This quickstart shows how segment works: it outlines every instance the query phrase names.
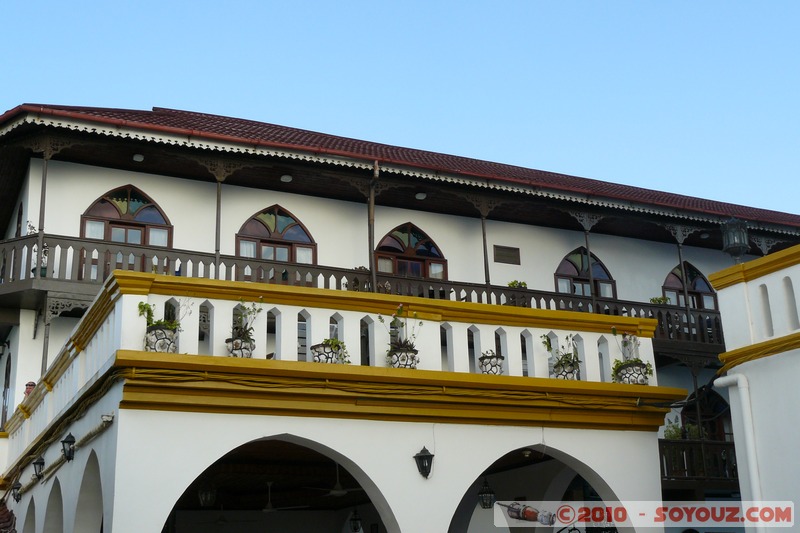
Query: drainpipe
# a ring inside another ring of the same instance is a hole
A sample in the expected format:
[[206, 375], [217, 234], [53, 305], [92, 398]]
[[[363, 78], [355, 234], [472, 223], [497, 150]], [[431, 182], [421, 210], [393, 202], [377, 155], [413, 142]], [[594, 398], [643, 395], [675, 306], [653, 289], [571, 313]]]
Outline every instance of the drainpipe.
[[[742, 421], [748, 475], [752, 502], [762, 502], [762, 495], [755, 443], [755, 435], [749, 386], [746, 376], [742, 374], [732, 374], [714, 380], [714, 387], [726, 388], [736, 385], [740, 398]], [[757, 524], [755, 530], [760, 532], [764, 531], [763, 526]]]

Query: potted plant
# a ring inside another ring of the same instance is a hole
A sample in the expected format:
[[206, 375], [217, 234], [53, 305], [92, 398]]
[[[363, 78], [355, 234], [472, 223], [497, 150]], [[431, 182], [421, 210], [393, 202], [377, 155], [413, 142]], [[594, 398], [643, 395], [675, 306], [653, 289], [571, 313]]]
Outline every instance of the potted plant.
[[572, 334], [566, 335], [564, 345], [553, 349], [550, 338], [547, 334], [542, 334], [540, 338], [546, 350], [552, 354], [555, 358], [553, 369], [553, 374], [556, 379], [572, 380], [580, 380], [580, 360], [578, 354], [577, 344]]
[[[415, 342], [418, 331], [423, 325], [423, 321], [418, 321], [416, 312], [409, 314], [401, 303], [391, 316], [391, 320], [387, 323], [382, 315], [378, 316], [379, 321], [386, 326], [390, 336], [390, 341], [387, 353], [387, 365], [396, 368], [410, 368], [415, 369], [419, 361], [418, 352], [415, 346]], [[411, 319], [411, 326], [409, 327], [409, 319]]]
[[347, 350], [345, 342], [335, 338], [325, 338], [321, 343], [310, 346], [313, 357], [313, 361], [318, 363], [345, 364], [350, 364], [349, 354]]
[[[40, 277], [46, 277], [47, 273], [48, 257], [49, 248], [47, 243], [43, 243], [41, 255], [39, 257], [39, 273]], [[36, 271], [36, 263], [35, 258], [37, 254], [37, 246], [35, 243], [31, 251], [32, 252], [31, 263], [32, 264], [31, 273], [35, 275]], [[37, 229], [29, 220], [27, 223], [27, 235], [33, 235], [38, 233]]]
[[247, 306], [242, 299], [241, 304], [234, 310], [233, 321], [231, 331], [231, 337], [225, 340], [229, 353], [232, 357], [251, 358], [256, 345], [253, 336], [253, 323], [256, 317], [262, 310], [261, 305], [254, 302]]
[[178, 334], [180, 330], [180, 322], [175, 319], [166, 318], [157, 320], [154, 319], [154, 306], [145, 302], [139, 302], [138, 307], [139, 316], [145, 317], [147, 328], [144, 341], [145, 343], [145, 351], [168, 353], [176, 353]]
[[493, 349], [482, 352], [482, 354], [479, 358], [480, 368], [483, 374], [501, 375], [503, 372], [503, 366], [504, 356], [496, 354]]
[[[527, 284], [525, 281], [513, 280], [507, 283], [509, 288], [516, 289], [527, 289]], [[507, 299], [508, 304], [513, 305], [517, 305], [518, 295], [516, 294], [510, 294]], [[521, 302], [525, 299], [520, 295], [519, 301]]]
[[650, 303], [654, 304], [663, 305], [669, 304], [671, 301], [669, 297], [665, 296], [659, 296], [655, 297], [651, 297], [650, 299]]
[[[612, 368], [612, 381], [619, 383], [649, 385], [649, 377], [653, 375], [653, 368], [651, 362], [644, 362], [639, 356], [638, 351], [640, 342], [637, 336], [629, 333], [623, 333], [620, 340], [617, 341], [622, 355], [622, 359], [615, 359]], [[617, 338], [617, 331], [615, 327], [611, 329], [616, 340]]]
[[705, 438], [705, 431], [701, 432], [700, 428], [695, 424], [688, 422], [682, 425], [679, 424], [677, 415], [674, 422], [667, 419], [664, 431], [664, 438], [671, 440], [696, 440], [701, 438]]

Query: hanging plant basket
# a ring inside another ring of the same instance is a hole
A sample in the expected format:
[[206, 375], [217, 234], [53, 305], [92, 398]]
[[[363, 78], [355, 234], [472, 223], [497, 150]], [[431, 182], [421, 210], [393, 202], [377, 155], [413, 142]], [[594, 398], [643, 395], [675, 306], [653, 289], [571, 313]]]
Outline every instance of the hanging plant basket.
[[147, 328], [145, 338], [145, 350], [150, 352], [173, 353], [177, 353], [177, 348], [178, 330], [168, 328], [161, 326], [151, 326]]
[[482, 374], [503, 375], [503, 366], [504, 356], [500, 355], [496, 355], [493, 353], [480, 356], [479, 359], [479, 363]]
[[231, 357], [246, 358], [252, 358], [252, 352], [255, 348], [255, 342], [237, 338], [228, 338], [226, 341], [226, 346]]
[[387, 357], [389, 366], [393, 368], [405, 368], [416, 369], [419, 359], [418, 355], [418, 350], [409, 348], [393, 348], [388, 353]]
[[630, 384], [649, 385], [648, 375], [652, 375], [652, 371], [647, 364], [641, 361], [627, 361], [616, 367], [614, 377], [614, 381], [619, 383]]

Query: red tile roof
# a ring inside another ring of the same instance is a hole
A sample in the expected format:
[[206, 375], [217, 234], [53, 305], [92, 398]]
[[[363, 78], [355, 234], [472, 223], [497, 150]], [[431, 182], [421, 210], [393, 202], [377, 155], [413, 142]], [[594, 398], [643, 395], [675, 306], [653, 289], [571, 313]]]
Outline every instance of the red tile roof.
[[751, 221], [800, 227], [800, 215], [761, 209], [556, 173], [468, 158], [359, 140], [260, 122], [208, 114], [160, 108], [149, 111], [86, 107], [23, 104], [0, 116], [0, 125], [18, 114], [30, 113], [87, 120], [158, 132], [179, 134], [222, 141], [248, 143], [253, 145], [316, 152], [420, 168], [426, 170], [468, 175], [501, 182], [516, 183], [562, 191], [725, 217], [736, 217]]

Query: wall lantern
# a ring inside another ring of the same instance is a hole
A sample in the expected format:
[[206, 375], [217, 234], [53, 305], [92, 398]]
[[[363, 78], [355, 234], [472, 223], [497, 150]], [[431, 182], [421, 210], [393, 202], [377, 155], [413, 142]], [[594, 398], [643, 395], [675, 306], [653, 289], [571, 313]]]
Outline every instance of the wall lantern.
[[350, 530], [355, 533], [361, 531], [362, 523], [360, 515], [359, 516], [358, 512], [355, 508], [350, 519]]
[[21, 497], [20, 490], [22, 487], [21, 483], [17, 480], [12, 486], [12, 496], [14, 500], [18, 503], [20, 501]]
[[748, 239], [747, 222], [734, 218], [732, 218], [722, 224], [723, 251], [732, 256], [737, 263], [740, 259], [750, 248]]
[[74, 459], [75, 445], [75, 438], [70, 432], [65, 439], [61, 441], [62, 447], [62, 452], [66, 461], [71, 461]]
[[483, 484], [478, 494], [479, 503], [482, 509], [491, 509], [493, 506], [496, 500], [495, 494], [492, 490], [488, 484], [487, 480], [484, 478]]
[[434, 455], [428, 451], [426, 447], [423, 447], [422, 450], [413, 456], [416, 462], [419, 473], [427, 479], [431, 471]]
[[43, 456], [40, 455], [34, 462], [33, 460], [34, 473], [37, 479], [40, 480], [43, 478], [43, 471], [45, 463]]

